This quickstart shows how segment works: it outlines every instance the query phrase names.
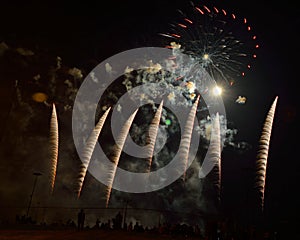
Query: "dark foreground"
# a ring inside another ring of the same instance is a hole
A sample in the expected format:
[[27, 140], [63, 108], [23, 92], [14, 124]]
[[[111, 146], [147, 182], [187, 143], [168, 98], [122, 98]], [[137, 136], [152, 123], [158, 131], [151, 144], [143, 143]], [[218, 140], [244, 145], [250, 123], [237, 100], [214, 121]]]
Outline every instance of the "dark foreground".
[[85, 230], [79, 232], [75, 230], [13, 230], [15, 229], [4, 230], [0, 229], [0, 239], [3, 240], [121, 240], [141, 240], [145, 239], [168, 240], [174, 239], [172, 240], [190, 240], [199, 239], [199, 237], [195, 237], [175, 236], [161, 234], [149, 233], [141, 233], [131, 232], [117, 231], [95, 230], [91, 231]]

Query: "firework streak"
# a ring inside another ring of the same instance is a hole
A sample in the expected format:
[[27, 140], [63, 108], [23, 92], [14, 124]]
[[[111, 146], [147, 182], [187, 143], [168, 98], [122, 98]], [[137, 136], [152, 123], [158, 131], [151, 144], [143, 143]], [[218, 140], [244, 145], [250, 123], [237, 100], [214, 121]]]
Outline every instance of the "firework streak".
[[146, 171], [150, 172], [151, 170], [152, 160], [155, 144], [158, 130], [161, 116], [163, 104], [163, 101], [162, 101], [159, 106], [151, 123], [149, 130], [149, 134], [146, 142], [148, 146], [148, 170]]
[[112, 187], [117, 168], [118, 164], [122, 151], [123, 147], [125, 142], [131, 126], [138, 109], [129, 117], [129, 118], [125, 123], [121, 130], [119, 137], [116, 140], [115, 148], [113, 156], [111, 162], [112, 160], [113, 165], [111, 171], [110, 169], [109, 176], [110, 176], [107, 182], [108, 182], [106, 192], [106, 208], [107, 208], [109, 203]]
[[54, 194], [53, 193], [55, 182], [57, 168], [58, 156], [58, 141], [59, 143], [58, 134], [58, 123], [56, 109], [54, 104], [53, 103], [52, 114], [50, 124], [50, 145], [51, 161], [50, 180], [50, 194]]
[[192, 107], [187, 119], [180, 145], [179, 150], [180, 157], [182, 160], [184, 170], [182, 178], [184, 182], [185, 180], [187, 167], [188, 161], [189, 152], [191, 139], [194, 123], [196, 112], [198, 106], [199, 98], [201, 96], [198, 96]]
[[77, 198], [81, 197], [80, 196], [83, 184], [86, 174], [89, 164], [94, 148], [97, 142], [98, 138], [106, 119], [111, 108], [108, 108], [99, 120], [97, 124], [93, 130], [87, 141], [86, 146], [81, 159], [82, 163], [80, 167], [80, 172], [78, 181]]
[[211, 136], [210, 145], [210, 151], [207, 153], [210, 161], [212, 161], [212, 162], [214, 166], [212, 170], [213, 176], [213, 183], [215, 187], [217, 194], [217, 198], [218, 202], [220, 202], [221, 190], [221, 145], [220, 128], [220, 124], [219, 115], [217, 112], [216, 115], [214, 119], [213, 119]]
[[277, 101], [278, 97], [276, 97], [268, 113], [264, 123], [262, 133], [259, 142], [258, 150], [256, 158], [256, 173], [255, 184], [257, 189], [258, 189], [260, 196], [261, 209], [263, 210], [264, 206], [264, 198], [265, 186], [266, 176], [267, 160], [268, 156], [270, 139], [274, 117]]

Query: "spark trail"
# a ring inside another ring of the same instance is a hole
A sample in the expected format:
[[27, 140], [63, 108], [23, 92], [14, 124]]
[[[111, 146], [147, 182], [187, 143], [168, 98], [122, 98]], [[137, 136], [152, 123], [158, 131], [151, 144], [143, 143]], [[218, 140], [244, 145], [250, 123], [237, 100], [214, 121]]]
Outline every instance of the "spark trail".
[[162, 113], [163, 101], [162, 101], [159, 106], [151, 123], [149, 130], [149, 134], [146, 142], [148, 146], [148, 167], [147, 171], [150, 172], [151, 170], [153, 155], [156, 139], [160, 121], [161, 115]]
[[51, 160], [50, 179], [50, 194], [52, 195], [53, 193], [55, 182], [57, 168], [58, 156], [58, 146], [59, 142], [58, 123], [56, 109], [55, 104], [53, 104], [52, 113], [50, 124], [50, 146]]
[[128, 134], [133, 121], [138, 110], [137, 108], [128, 119], [125, 123], [121, 130], [121, 131], [116, 141], [114, 152], [111, 160], [113, 164], [111, 170], [110, 168], [109, 177], [107, 182], [106, 197], [106, 208], [107, 208], [109, 203], [112, 187], [120, 157], [121, 156], [122, 150]]
[[220, 126], [220, 122], [219, 115], [217, 112], [216, 115], [212, 123], [212, 128], [210, 144], [210, 150], [207, 154], [210, 161], [212, 161], [213, 166], [214, 166], [212, 170], [213, 178], [213, 183], [215, 187], [217, 195], [217, 199], [218, 203], [220, 203], [221, 197], [221, 143]]
[[278, 97], [276, 96], [275, 100], [273, 102], [265, 120], [263, 127], [261, 136], [259, 142], [258, 150], [256, 158], [256, 172], [255, 185], [257, 190], [258, 190], [260, 197], [260, 201], [262, 212], [264, 208], [264, 195], [265, 191], [266, 175], [267, 162], [269, 149], [270, 140], [272, 129], [273, 122], [276, 108], [277, 102]]
[[186, 175], [187, 166], [188, 162], [189, 152], [192, 134], [194, 123], [195, 118], [198, 105], [200, 96], [199, 94], [198, 96], [192, 107], [187, 119], [180, 145], [179, 150], [180, 157], [182, 160], [182, 166], [184, 169], [183, 175], [182, 177], [183, 181], [185, 181]]
[[108, 108], [99, 120], [88, 139], [86, 145], [84, 152], [83, 152], [81, 161], [82, 161], [80, 168], [80, 172], [78, 182], [77, 197], [78, 199], [80, 196], [83, 184], [86, 174], [89, 164], [94, 148], [97, 142], [98, 138], [106, 119], [111, 108]]

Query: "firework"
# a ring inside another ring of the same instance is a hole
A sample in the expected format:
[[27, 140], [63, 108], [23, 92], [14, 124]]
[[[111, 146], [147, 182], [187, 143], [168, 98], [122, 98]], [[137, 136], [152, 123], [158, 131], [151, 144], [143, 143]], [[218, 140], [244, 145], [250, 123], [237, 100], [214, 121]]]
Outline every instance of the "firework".
[[50, 143], [51, 161], [50, 180], [50, 194], [54, 194], [53, 193], [55, 182], [57, 168], [58, 156], [58, 141], [59, 143], [58, 134], [58, 123], [56, 109], [55, 104], [53, 104], [52, 113], [50, 124]]
[[155, 115], [152, 121], [149, 130], [149, 134], [146, 143], [149, 145], [148, 150], [148, 170], [146, 171], [150, 172], [151, 171], [152, 159], [155, 145], [158, 129], [162, 112], [163, 102], [164, 101], [162, 101], [159, 106]]
[[106, 206], [107, 208], [109, 203], [112, 187], [117, 168], [122, 151], [124, 144], [131, 126], [138, 109], [128, 118], [128, 119], [123, 126], [120, 133], [118, 138], [116, 140], [115, 148], [114, 153], [112, 159], [113, 166], [109, 173], [109, 177], [107, 186], [106, 195]]
[[264, 207], [264, 195], [265, 191], [266, 173], [267, 163], [269, 148], [271, 134], [272, 128], [277, 102], [278, 97], [276, 97], [266, 117], [263, 127], [261, 136], [259, 142], [258, 150], [256, 158], [256, 174], [255, 183], [256, 187], [259, 192], [260, 196], [260, 200], [262, 211]]
[[192, 107], [192, 108], [188, 116], [181, 141], [179, 150], [180, 152], [180, 156], [183, 162], [184, 172], [182, 177], [184, 182], [185, 180], [187, 167], [188, 161], [189, 152], [191, 139], [194, 123], [194, 121], [197, 109], [200, 96], [198, 96]]
[[221, 180], [221, 144], [220, 125], [219, 114], [217, 113], [212, 123], [211, 139], [210, 142], [211, 150], [207, 153], [209, 158], [212, 162], [214, 166], [212, 170], [213, 176], [213, 183], [215, 187], [217, 194], [217, 198], [218, 202], [220, 202]]
[[171, 24], [170, 32], [159, 34], [168, 39], [167, 48], [173, 48], [175, 44], [177, 47], [182, 49], [183, 53], [187, 54], [196, 59], [207, 72], [217, 81], [223, 82], [224, 81], [228, 84], [232, 85], [237, 77], [244, 76], [246, 68], [250, 69], [253, 59], [256, 58], [256, 49], [260, 47], [257, 42], [257, 37], [253, 33], [252, 28], [247, 19], [224, 9], [206, 5], [196, 6], [192, 2], [192, 12], [188, 16], [180, 10], [180, 19], [175, 23]]
[[108, 108], [99, 120], [97, 124], [93, 130], [90, 136], [87, 141], [85, 149], [82, 155], [82, 163], [80, 167], [80, 172], [78, 182], [77, 197], [79, 198], [80, 196], [83, 184], [86, 174], [89, 164], [93, 151], [101, 131], [106, 119], [111, 108]]

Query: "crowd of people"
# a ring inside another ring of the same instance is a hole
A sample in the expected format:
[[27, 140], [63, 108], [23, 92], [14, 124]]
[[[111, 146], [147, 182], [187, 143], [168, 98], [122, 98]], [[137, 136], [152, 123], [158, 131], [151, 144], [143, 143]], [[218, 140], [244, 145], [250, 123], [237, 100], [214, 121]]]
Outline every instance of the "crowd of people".
[[86, 214], [84, 209], [79, 209], [77, 216], [77, 222], [72, 219], [67, 220], [67, 222], [63, 224], [59, 224], [55, 223], [51, 224], [37, 224], [31, 217], [24, 215], [20, 216], [16, 215], [16, 224], [21, 225], [41, 226], [45, 228], [54, 228], [73, 229], [79, 231], [99, 230], [108, 231], [114, 231], [116, 230], [135, 233], [144, 233], [166, 235], [176, 236], [195, 237], [202, 240], [237, 240], [241, 239], [246, 240], [275, 240], [284, 239], [281, 232], [269, 229], [260, 229], [256, 228], [252, 225], [240, 225], [234, 222], [228, 220], [217, 220], [207, 221], [205, 225], [190, 225], [183, 223], [170, 224], [166, 222], [157, 224], [157, 226], [145, 226], [139, 221], [132, 222], [132, 221], [127, 222], [120, 210], [113, 218], [104, 221], [100, 218], [96, 218], [94, 224], [88, 223], [86, 221]]
[[282, 239], [277, 231], [265, 230], [257, 229], [252, 225], [240, 227], [235, 224], [229, 221], [221, 221], [215, 220], [207, 222], [204, 230], [204, 226], [200, 227], [198, 224], [194, 225], [189, 225], [184, 223], [168, 224], [169, 223], [158, 224], [158, 226], [154, 226], [150, 227], [144, 225], [137, 221], [134, 224], [131, 220], [128, 224], [119, 211], [113, 219], [109, 219], [105, 222], [101, 222], [99, 218], [97, 218], [94, 226], [90, 227], [87, 225], [84, 229], [82, 225], [84, 221], [80, 216], [85, 216], [82, 209], [78, 214], [78, 223], [77, 225], [79, 230], [99, 229], [111, 231], [112, 230], [120, 230], [128, 232], [144, 233], [148, 233], [179, 236], [179, 235], [187, 237], [198, 237], [203, 240], [277, 240]]

